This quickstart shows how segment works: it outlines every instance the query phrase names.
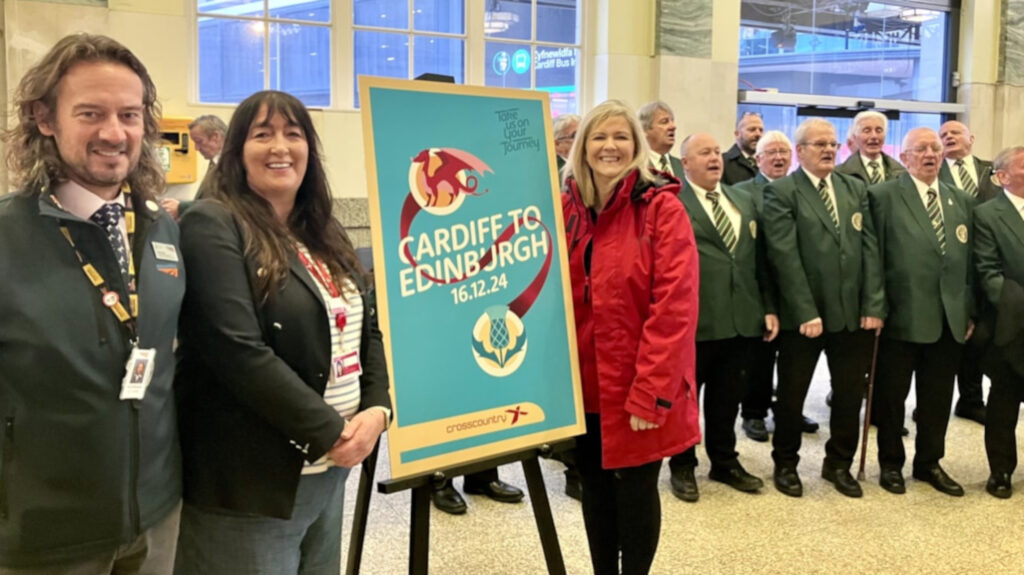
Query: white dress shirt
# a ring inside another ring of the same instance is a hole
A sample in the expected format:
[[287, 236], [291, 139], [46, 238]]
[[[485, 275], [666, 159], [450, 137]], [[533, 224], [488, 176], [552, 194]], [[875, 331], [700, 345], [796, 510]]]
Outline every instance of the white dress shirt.
[[865, 170], [869, 177], [869, 179], [872, 175], [873, 170], [868, 163], [873, 161], [877, 163], [881, 181], [886, 180], [886, 173], [884, 161], [884, 157], [880, 154], [877, 160], [872, 160], [861, 153], [858, 153]]
[[[114, 201], [108, 202], [76, 183], [69, 180], [57, 185], [54, 189], [54, 193], [64, 210], [84, 220], [90, 220], [91, 216], [107, 203], [117, 203], [123, 207], [126, 205], [123, 193], [119, 193]], [[122, 215], [118, 222], [118, 226], [121, 232], [123, 241], [129, 258], [131, 257], [131, 246], [128, 240], [125, 219]]]
[[940, 212], [944, 216], [941, 194], [939, 192], [939, 181], [937, 178], [930, 186], [912, 175], [910, 176], [917, 189], [919, 195], [927, 212], [928, 202], [928, 198], [927, 191], [930, 189], [934, 190], [936, 194], [936, 199]]
[[[950, 158], [945, 159], [955, 185], [962, 190], [964, 189], [963, 183], [960, 176], [959, 167], [955, 165], [958, 160]], [[974, 181], [975, 185], [980, 187], [980, 183], [978, 180], [978, 176], [973, 155], [968, 155], [962, 158], [963, 164], [969, 174]]]
[[675, 176], [679, 174], [675, 174], [672, 165], [670, 153], [663, 154], [659, 154], [652, 150], [649, 150], [649, 156], [651, 165], [656, 169], [661, 170], [661, 160], [664, 155], [667, 165], [666, 171]]
[[[835, 209], [840, 222], [842, 221], [842, 215], [839, 210], [833, 185], [831, 179], [831, 171], [828, 176], [824, 179], [826, 183], [826, 191], [830, 198]], [[801, 169], [810, 180], [816, 192], [819, 184], [822, 180], [801, 166]]]
[[[720, 183], [713, 191], [718, 192], [718, 201], [719, 205], [725, 212], [738, 239], [741, 222], [741, 215], [738, 209], [722, 192]], [[687, 179], [688, 183], [694, 191], [699, 201], [704, 208], [712, 223], [715, 224], [715, 218], [713, 210], [713, 203], [706, 197], [709, 191], [697, 185], [688, 178]]]
[[1004, 189], [1004, 193], [1010, 201], [1016, 210], [1018, 214], [1024, 219], [1024, 198], [1022, 198], [1013, 194], [1009, 191]]

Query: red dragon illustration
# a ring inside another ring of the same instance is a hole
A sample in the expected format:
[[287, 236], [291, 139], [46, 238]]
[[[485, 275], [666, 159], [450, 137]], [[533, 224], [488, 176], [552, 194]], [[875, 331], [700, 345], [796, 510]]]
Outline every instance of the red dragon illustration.
[[[418, 163], [422, 166], [420, 173], [421, 190], [426, 194], [427, 207], [443, 207], [451, 204], [462, 193], [470, 195], [480, 195], [488, 191], [476, 192], [478, 181], [477, 176], [467, 173], [471, 171], [480, 174], [493, 171], [488, 165], [474, 155], [464, 151], [452, 148], [432, 148], [423, 150], [413, 158], [413, 162]], [[462, 173], [463, 179], [459, 178]]]

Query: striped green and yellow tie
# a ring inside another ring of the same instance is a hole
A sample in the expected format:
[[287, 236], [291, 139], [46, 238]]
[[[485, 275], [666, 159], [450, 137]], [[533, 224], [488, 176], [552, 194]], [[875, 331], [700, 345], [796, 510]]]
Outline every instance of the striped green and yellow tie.
[[945, 255], [946, 251], [946, 237], [944, 229], [944, 225], [942, 216], [937, 199], [937, 192], [933, 189], [927, 189], [927, 211], [932, 223], [940, 248], [942, 254]]
[[965, 167], [963, 159], [959, 159], [954, 163], [957, 166], [963, 190], [972, 197], [977, 197], [978, 193], [978, 186]]
[[821, 179], [818, 186], [818, 191], [825, 205], [826, 209], [832, 220], [837, 230], [841, 229], [837, 213], [836, 208], [828, 192], [828, 186], [825, 180]]
[[730, 220], [719, 202], [720, 196], [718, 191], [709, 191], [706, 198], [712, 203], [712, 211], [715, 222], [715, 227], [723, 240], [730, 253], [734, 253], [738, 242], [737, 236]]

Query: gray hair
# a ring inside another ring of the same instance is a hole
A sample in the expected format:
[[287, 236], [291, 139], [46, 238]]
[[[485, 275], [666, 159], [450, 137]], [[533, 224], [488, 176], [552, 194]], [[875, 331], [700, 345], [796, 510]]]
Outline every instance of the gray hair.
[[188, 126], [189, 130], [198, 129], [202, 133], [207, 136], [217, 133], [224, 135], [227, 131], [227, 125], [219, 116], [212, 115], [202, 115], [193, 120]]
[[1017, 155], [1024, 154], [1024, 146], [1013, 146], [1003, 150], [997, 155], [993, 161], [993, 172], [1007, 169], [1009, 165]]
[[761, 155], [767, 146], [774, 143], [783, 143], [791, 150], [793, 149], [793, 145], [787, 136], [782, 131], [773, 130], [764, 133], [758, 142], [756, 148], [756, 155]]
[[553, 134], [555, 139], [557, 140], [565, 136], [564, 132], [570, 125], [574, 124], [578, 125], [581, 119], [580, 115], [572, 114], [562, 114], [553, 121]]
[[665, 112], [670, 116], [674, 118], [674, 114], [671, 108], [664, 101], [652, 101], [642, 106], [637, 112], [637, 116], [644, 131], [649, 130], [652, 126], [655, 114], [660, 110]]
[[888, 132], [888, 118], [880, 112], [873, 110], [864, 110], [856, 115], [853, 122], [850, 126], [847, 136], [849, 138], [853, 138], [858, 131], [860, 126], [865, 120], [874, 119], [881, 121], [884, 131]]
[[835, 126], [830, 122], [821, 118], [809, 118], [800, 124], [796, 130], [794, 136], [797, 145], [806, 144], [805, 138], [808, 130], [814, 127], [826, 127], [835, 132]]

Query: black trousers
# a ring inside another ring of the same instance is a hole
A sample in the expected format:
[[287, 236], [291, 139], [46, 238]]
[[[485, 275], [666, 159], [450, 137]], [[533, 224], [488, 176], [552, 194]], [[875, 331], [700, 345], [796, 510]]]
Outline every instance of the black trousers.
[[775, 368], [779, 345], [777, 338], [771, 342], [753, 340], [750, 347], [747, 390], [742, 401], [741, 415], [743, 419], [765, 419], [771, 406], [774, 383]]
[[883, 337], [880, 342], [876, 373], [876, 385], [872, 419], [878, 426], [877, 440], [879, 464], [884, 469], [901, 469], [906, 460], [902, 431], [905, 415], [905, 402], [913, 379], [916, 383], [917, 410], [914, 469], [926, 469], [937, 464], [944, 455], [945, 439], [953, 396], [954, 382], [965, 345], [956, 342], [947, 325], [937, 342], [927, 344], [907, 342]]
[[[757, 340], [739, 337], [722, 340], [696, 342], [696, 376], [699, 390], [703, 386], [704, 442], [708, 457], [713, 467], [728, 467], [737, 464], [735, 424], [740, 402], [744, 396], [747, 386], [750, 351]], [[695, 446], [670, 458], [670, 468], [674, 470], [683, 467], [694, 467], [698, 464]]]
[[600, 416], [589, 413], [585, 415], [587, 432], [577, 440], [577, 460], [582, 486], [582, 510], [595, 575], [619, 575], [619, 548], [622, 552], [622, 575], [647, 575], [656, 553], [660, 535], [661, 509], [658, 488], [658, 480], [661, 464], [660, 460], [636, 467], [609, 469], [602, 469]]
[[958, 373], [956, 377], [960, 396], [957, 405], [968, 406], [984, 406], [982, 384], [983, 372], [981, 364], [985, 348], [975, 343], [973, 339], [967, 341], [964, 347]]
[[1024, 400], [1024, 378], [1013, 372], [1004, 365], [999, 365], [997, 369], [992, 369], [987, 372], [991, 380], [991, 384], [986, 414], [985, 435], [985, 445], [991, 473], [1012, 473], [1017, 466], [1017, 445], [1015, 431], [1018, 419], [1020, 405]]
[[857, 448], [859, 436], [860, 411], [863, 403], [866, 381], [864, 376], [870, 366], [874, 332], [863, 330], [826, 333], [813, 339], [788, 330], [780, 333], [779, 368], [779, 380], [775, 413], [776, 428], [774, 433], [772, 457], [777, 466], [797, 467], [802, 439], [801, 427], [803, 406], [821, 351], [825, 352], [831, 377], [833, 395], [830, 422], [830, 438], [826, 444], [825, 465], [835, 468], [849, 468]]

